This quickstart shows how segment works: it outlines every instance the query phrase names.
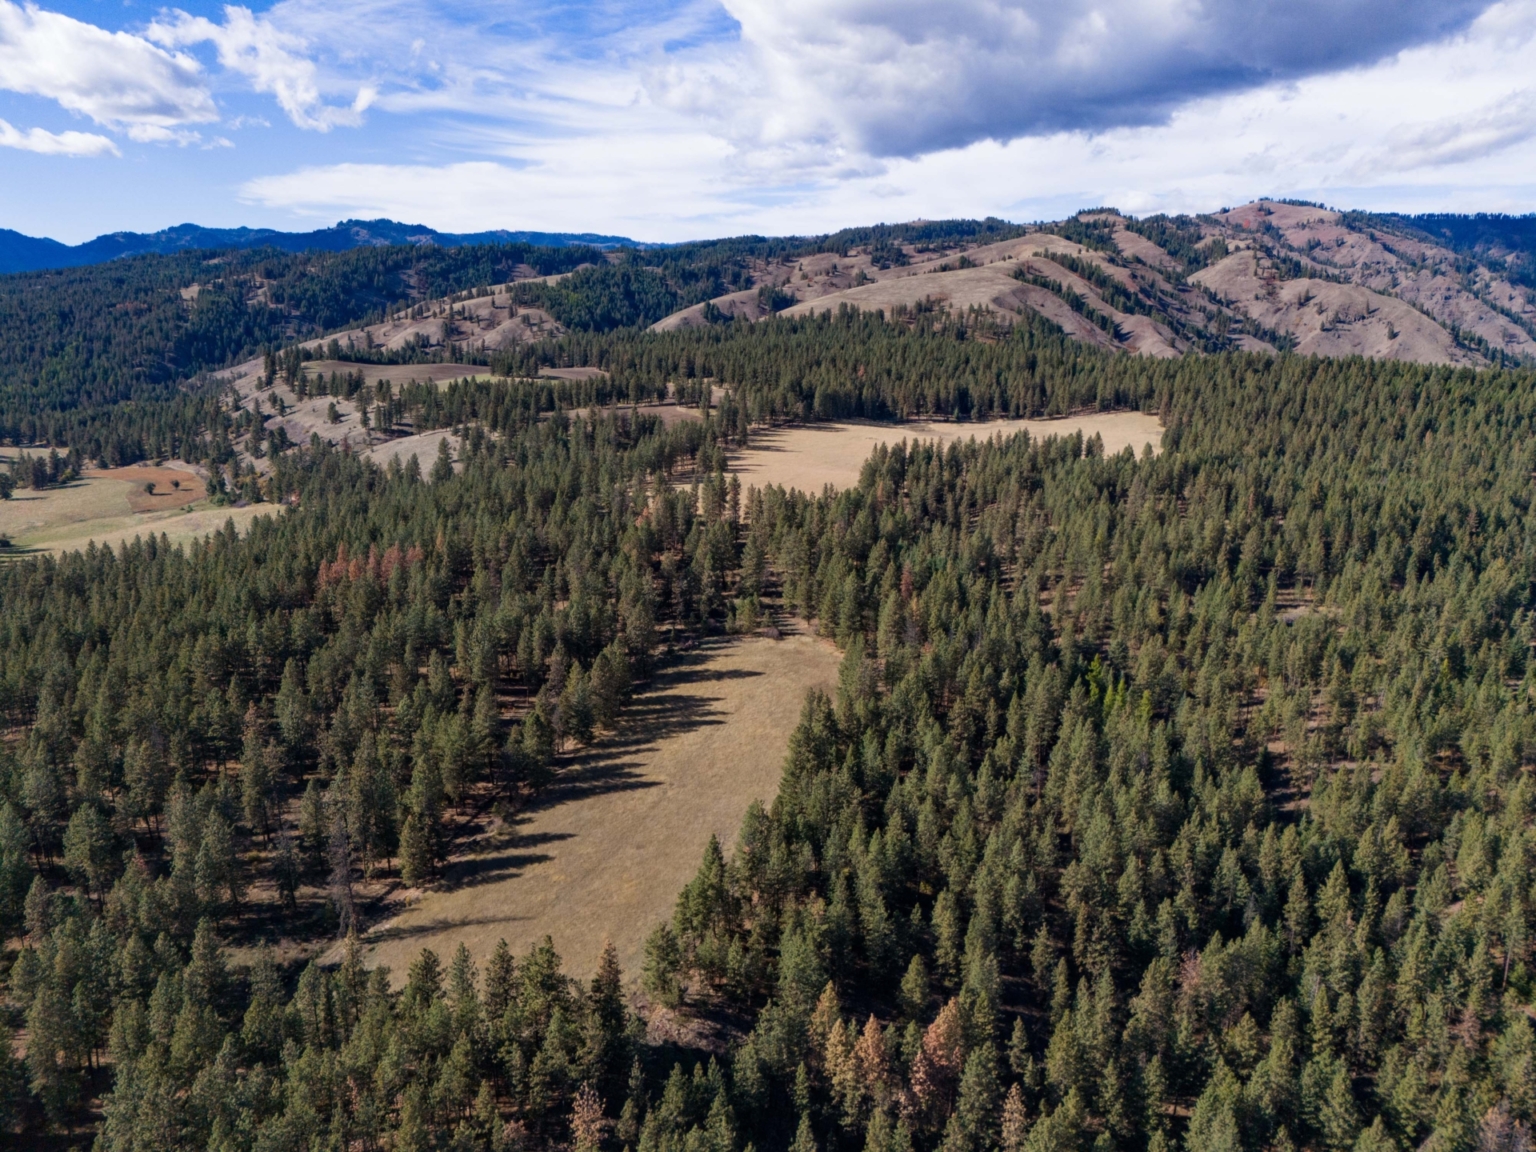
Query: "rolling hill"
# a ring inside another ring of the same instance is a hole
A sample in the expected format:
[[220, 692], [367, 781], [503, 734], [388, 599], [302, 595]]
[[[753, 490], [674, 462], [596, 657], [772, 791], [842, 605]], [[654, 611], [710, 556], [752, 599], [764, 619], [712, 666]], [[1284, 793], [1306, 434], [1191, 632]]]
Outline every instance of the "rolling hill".
[[899, 229], [864, 242], [772, 256], [754, 262], [751, 284], [675, 311], [653, 324], [659, 330], [780, 313], [793, 316], [847, 307], [907, 314], [978, 309], [1002, 318], [1037, 312], [1088, 344], [1146, 355], [1171, 356], [1193, 351], [1266, 350], [1474, 365], [1536, 359], [1536, 266], [1530, 217], [1403, 217], [1340, 212], [1313, 205], [1264, 200], [1212, 215], [1135, 219], [1111, 210], [1093, 210], [1058, 223], [1029, 227], [1003, 239], [958, 237], [930, 244], [904, 239]]
[[71, 247], [51, 239], [30, 237], [11, 230], [0, 229], [0, 274], [92, 265], [134, 255], [177, 253], [190, 250], [274, 248], [288, 252], [320, 251], [339, 252], [355, 248], [406, 245], [434, 245], [445, 247], [522, 243], [546, 247], [581, 245], [604, 248], [637, 246], [634, 241], [618, 236], [499, 230], [465, 234], [439, 232], [424, 226], [382, 220], [345, 220], [330, 228], [306, 232], [284, 232], [270, 229], [210, 228], [187, 223], [153, 233], [115, 232]]

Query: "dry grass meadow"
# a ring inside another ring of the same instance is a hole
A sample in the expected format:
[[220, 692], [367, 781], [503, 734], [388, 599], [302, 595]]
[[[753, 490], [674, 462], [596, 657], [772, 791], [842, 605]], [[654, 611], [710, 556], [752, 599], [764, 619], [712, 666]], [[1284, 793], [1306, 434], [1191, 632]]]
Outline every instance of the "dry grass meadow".
[[1011, 436], [1025, 430], [1033, 437], [1069, 436], [1080, 431], [1086, 438], [1100, 434], [1107, 454], [1115, 454], [1130, 446], [1138, 455], [1148, 446], [1160, 453], [1163, 430], [1156, 417], [1138, 412], [1111, 412], [1044, 420], [1003, 420], [980, 423], [935, 422], [887, 423], [838, 423], [803, 425], [754, 432], [749, 448], [733, 454], [730, 465], [745, 487], [779, 485], [818, 495], [827, 484], [838, 490], [857, 484], [863, 464], [877, 446], [909, 441], [937, 441], [943, 444], [962, 439]]
[[438, 457], [440, 443], [446, 440], [454, 460], [458, 461], [459, 453], [454, 431], [451, 427], [383, 441], [360, 454], [381, 467], [387, 467], [392, 460], [398, 459], [403, 468], [413, 454], [417, 459], [419, 468], [424, 477], [428, 475]]
[[[62, 552], [83, 549], [91, 542], [114, 548], [137, 537], [165, 535], [171, 543], [182, 543], [207, 536], [232, 519], [242, 531], [255, 516], [275, 511], [269, 504], [242, 508], [212, 508], [203, 503], [205, 492], [203, 480], [187, 466], [173, 464], [168, 466], [143, 466], [89, 471], [76, 482], [39, 492], [19, 488], [9, 501], [0, 501], [0, 535], [9, 539], [14, 550], [8, 555]], [[145, 490], [150, 480], [157, 486], [153, 495]]]
[[712, 642], [672, 663], [624, 712], [619, 729], [562, 771], [557, 783], [509, 825], [489, 832], [450, 867], [439, 890], [430, 891], [367, 936], [369, 963], [388, 965], [397, 984], [423, 948], [432, 948], [446, 960], [462, 940], [482, 965], [501, 938], [519, 955], [549, 934], [572, 976], [590, 977], [606, 939], [612, 939], [628, 980], [638, 979], [645, 936], [670, 913], [678, 892], [693, 877], [711, 833], [730, 851], [742, 817], [753, 799], [769, 801], [776, 792], [787, 744], [809, 688], [834, 686], [839, 657], [833, 646], [804, 634], [788, 633], [779, 641], [758, 637]]

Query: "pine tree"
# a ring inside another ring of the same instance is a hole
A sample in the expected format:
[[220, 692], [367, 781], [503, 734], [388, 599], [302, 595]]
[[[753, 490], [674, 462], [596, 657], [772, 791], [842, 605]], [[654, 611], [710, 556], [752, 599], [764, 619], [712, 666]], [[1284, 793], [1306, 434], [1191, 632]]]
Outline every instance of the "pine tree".
[[903, 1015], [909, 1020], [920, 1021], [926, 1014], [930, 992], [927, 971], [920, 954], [914, 954], [900, 986], [899, 1001]]
[[790, 1152], [819, 1152], [819, 1147], [815, 1139], [808, 1112], [802, 1111], [794, 1139], [790, 1145]]
[[298, 751], [304, 748], [312, 737], [313, 723], [309, 701], [304, 689], [301, 667], [296, 658], [289, 658], [284, 667], [280, 688], [274, 699], [274, 714], [283, 740], [290, 750]]
[[581, 1062], [587, 1078], [606, 1096], [613, 1096], [620, 1090], [628, 1059], [626, 1032], [628, 1019], [617, 952], [609, 940], [605, 945], [588, 991]]
[[272, 864], [274, 882], [286, 908], [291, 912], [296, 906], [296, 898], [302, 878], [302, 868], [298, 851], [286, 828], [280, 828], [276, 838]]
[[338, 921], [340, 935], [345, 935], [351, 932], [356, 922], [352, 849], [344, 808], [338, 805], [330, 815], [330, 832], [327, 850], [329, 869], [329, 896]]
[[1360, 1133], [1360, 1120], [1347, 1069], [1339, 1063], [1329, 1084], [1319, 1115], [1319, 1123], [1326, 1147], [1333, 1152], [1344, 1152], [1353, 1147]]
[[26, 828], [9, 802], [0, 801], [0, 924], [13, 925], [20, 921], [27, 893], [33, 881], [33, 869], [29, 854], [29, 844]]
[[270, 811], [277, 771], [281, 763], [277, 749], [263, 742], [259, 731], [251, 722], [254, 718], [254, 712], [248, 714], [248, 733], [240, 766], [241, 802], [247, 828], [270, 838]]
[[646, 940], [643, 985], [647, 994], [664, 1006], [675, 1007], [681, 1002], [682, 992], [678, 969], [681, 962], [681, 949], [671, 925], [664, 923], [657, 926]]
[[1382, 1117], [1378, 1115], [1374, 1119], [1370, 1127], [1362, 1131], [1354, 1146], [1354, 1152], [1398, 1152], [1398, 1144], [1386, 1130]]
[[311, 779], [306, 786], [300, 805], [298, 830], [300, 835], [301, 857], [305, 871], [311, 875], [317, 874], [321, 869], [329, 836], [323, 795], [315, 780]]
[[241, 875], [241, 865], [232, 830], [219, 811], [215, 810], [209, 814], [204, 826], [195, 862], [194, 884], [198, 899], [205, 909], [217, 911], [222, 909], [226, 901], [233, 906], [238, 906], [243, 896], [243, 879]]
[[419, 887], [430, 877], [432, 866], [432, 853], [429, 837], [422, 827], [422, 820], [412, 811], [407, 814], [401, 830], [400, 843], [400, 869], [402, 882], [410, 887]]
[[1000, 1131], [1000, 1145], [1003, 1152], [1022, 1152], [1028, 1130], [1028, 1118], [1020, 1085], [1016, 1082], [1011, 1086], [1005, 1099], [1001, 1116]]
[[571, 1117], [572, 1145], [574, 1152], [597, 1152], [601, 1145], [602, 1136], [607, 1124], [604, 1118], [602, 1100], [591, 1084], [582, 1085], [573, 1098]]
[[488, 1017], [494, 1022], [499, 1022], [516, 995], [516, 970], [514, 960], [505, 939], [500, 939], [496, 945], [486, 969], [484, 1002]]
[[99, 898], [105, 894], [114, 855], [114, 839], [106, 819], [95, 804], [87, 803], [78, 807], [70, 820], [63, 837], [64, 863], [76, 883]]
[[960, 1082], [958, 1101], [945, 1135], [945, 1147], [958, 1151], [991, 1149], [997, 1137], [997, 1124], [1001, 1090], [996, 1052], [989, 1041], [980, 1045], [967, 1056]]
[[454, 474], [453, 469], [453, 461], [447, 438], [440, 439], [437, 455], [430, 474], [431, 483], [438, 484], [451, 480]]

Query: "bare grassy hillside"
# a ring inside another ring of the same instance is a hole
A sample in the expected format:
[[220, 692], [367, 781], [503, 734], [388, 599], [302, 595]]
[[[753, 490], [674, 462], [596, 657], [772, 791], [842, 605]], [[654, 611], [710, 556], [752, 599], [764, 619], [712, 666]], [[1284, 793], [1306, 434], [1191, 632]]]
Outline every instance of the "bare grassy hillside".
[[653, 326], [657, 331], [702, 324], [721, 316], [757, 320], [776, 313], [800, 315], [846, 307], [910, 315], [938, 308], [961, 314], [976, 308], [1006, 320], [1026, 312], [1040, 313], [1083, 342], [1141, 355], [1170, 356], [1194, 351], [1287, 349], [1326, 356], [1366, 356], [1458, 365], [1536, 359], [1536, 295], [1496, 252], [1484, 258], [1455, 252], [1393, 219], [1366, 217], [1305, 205], [1263, 200], [1215, 214], [1139, 221], [1112, 211], [1092, 211], [1009, 240], [985, 244], [899, 245], [899, 259], [873, 245], [758, 264], [751, 290], [739, 290], [677, 312]]

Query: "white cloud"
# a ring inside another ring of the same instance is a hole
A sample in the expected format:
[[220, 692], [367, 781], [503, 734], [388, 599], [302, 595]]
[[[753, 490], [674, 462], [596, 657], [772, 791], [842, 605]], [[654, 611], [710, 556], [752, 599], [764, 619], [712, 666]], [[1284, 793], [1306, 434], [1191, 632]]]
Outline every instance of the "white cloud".
[[1536, 0], [1522, 0], [1494, 8], [1462, 35], [1364, 67], [1189, 101], [1161, 125], [1035, 135], [1004, 144], [990, 141], [879, 162], [848, 148], [835, 169], [821, 162], [793, 163], [814, 148], [789, 134], [782, 145], [749, 147], [719, 133], [713, 121], [644, 101], [623, 102], [628, 73], [614, 71], [583, 102], [528, 95], [519, 115], [545, 98], [565, 130], [544, 135], [518, 128], [434, 129], [433, 145], [488, 160], [443, 164], [319, 166], [249, 181], [241, 192], [251, 202], [307, 216], [386, 215], [457, 231], [504, 227], [615, 232], [647, 240], [675, 240], [737, 232], [817, 232], [870, 221], [994, 213], [1017, 220], [1054, 216], [1105, 202], [1133, 212], [1208, 210], [1266, 193], [1321, 198], [1347, 206], [1528, 210], [1536, 204], [1536, 105], [1528, 61], [1536, 57]]
[[1397, 171], [1440, 167], [1478, 160], [1536, 137], [1536, 89], [1528, 88], [1464, 113], [1444, 117], [1428, 123], [1399, 128], [1392, 133], [1388, 145], [1375, 159], [1383, 165]]
[[52, 12], [0, 0], [0, 88], [53, 100], [66, 109], [108, 127], [125, 130], [169, 130], [185, 124], [212, 122], [218, 115], [197, 62], [184, 54], [168, 52], [140, 37], [122, 32], [113, 32]]
[[[135, 139], [206, 143], [193, 128], [219, 118], [209, 91], [226, 84], [270, 95], [294, 125], [312, 131], [369, 121], [364, 154], [328, 140], [323, 161], [284, 174], [287, 151], [241, 188], [244, 200], [300, 216], [387, 215], [460, 231], [499, 226], [622, 232], [644, 239], [680, 239], [733, 231], [815, 231], [868, 220], [990, 213], [1028, 219], [1108, 201], [1128, 210], [1207, 209], [1263, 192], [1381, 205], [1417, 198], [1489, 208], [1536, 207], [1536, 0], [1302, 0], [1254, 5], [1228, 0], [828, 0], [615, 0], [576, 6], [556, 0], [281, 0], [260, 14], [232, 5], [210, 19], [171, 9], [137, 35], [115, 33], [0, 0], [0, 86], [46, 95]], [[281, 125], [249, 148], [285, 147]], [[247, 104], [222, 130], [260, 122]], [[121, 61], [116, 85], [91, 53]], [[343, 163], [384, 154], [396, 164]]]
[[834, 165], [850, 152], [879, 157], [914, 156], [988, 139], [1005, 140], [1063, 130], [1099, 130], [1159, 123], [1192, 99], [1358, 66], [1462, 28], [1487, 6], [1487, 0], [1287, 0], [1282, 4], [1255, 4], [1245, 0], [885, 0], [721, 0], [740, 25], [740, 43], [675, 54], [652, 74], [651, 90], [668, 105], [709, 119], [745, 149], [824, 152]]
[[[605, 231], [622, 231], [641, 239], [707, 233], [721, 216], [738, 216], [750, 210], [752, 203], [699, 168], [700, 163], [722, 166], [728, 146], [701, 133], [680, 140], [664, 135], [618, 134], [551, 142], [542, 160], [507, 163], [474, 161], [446, 164], [341, 164], [320, 166], [249, 180], [241, 189], [242, 199], [312, 219], [388, 217], [406, 222], [423, 222], [444, 231], [468, 231], [500, 227], [534, 228], [556, 231], [593, 231], [600, 220]], [[691, 163], [679, 171], [678, 157], [687, 156]]]
[[159, 125], [147, 124], [137, 124], [126, 127], [126, 135], [136, 143], [175, 144], [183, 147], [202, 142], [202, 135], [195, 130], [183, 128], [170, 128]]
[[256, 91], [272, 95], [297, 127], [324, 132], [336, 126], [355, 126], [378, 95], [374, 86], [363, 84], [349, 108], [325, 104], [318, 84], [316, 64], [304, 54], [309, 47], [302, 37], [279, 29], [268, 19], [256, 17], [247, 7], [225, 6], [223, 25], [178, 10], [168, 13], [166, 20], [153, 22], [146, 33], [152, 41], [170, 48], [212, 43], [222, 68], [248, 78]]
[[118, 153], [117, 147], [109, 138], [96, 134], [73, 131], [54, 133], [35, 127], [23, 132], [0, 118], [0, 146], [42, 154], [79, 157]]

